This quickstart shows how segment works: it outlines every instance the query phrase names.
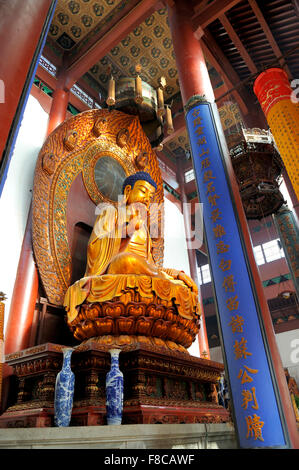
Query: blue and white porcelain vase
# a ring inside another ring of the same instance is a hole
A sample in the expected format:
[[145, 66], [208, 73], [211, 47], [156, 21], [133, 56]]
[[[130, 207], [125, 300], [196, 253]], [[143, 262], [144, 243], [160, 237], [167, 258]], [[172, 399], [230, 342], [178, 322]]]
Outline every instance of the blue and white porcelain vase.
[[123, 403], [123, 375], [119, 368], [119, 355], [121, 351], [118, 349], [110, 349], [111, 363], [111, 367], [109, 371], [106, 376], [106, 401], [107, 423], [109, 425], [120, 425], [122, 421]]
[[54, 402], [54, 422], [55, 426], [61, 427], [65, 426], [69, 426], [72, 412], [75, 378], [74, 374], [71, 369], [71, 357], [74, 350], [73, 348], [62, 348], [63, 356], [63, 363], [61, 371], [57, 375], [56, 380]]

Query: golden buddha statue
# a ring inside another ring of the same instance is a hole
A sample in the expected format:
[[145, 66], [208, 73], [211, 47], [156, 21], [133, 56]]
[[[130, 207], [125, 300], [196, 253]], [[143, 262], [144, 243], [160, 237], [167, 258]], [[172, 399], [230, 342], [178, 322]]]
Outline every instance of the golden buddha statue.
[[158, 186], [148, 173], [141, 171], [126, 178], [123, 185], [123, 195], [118, 207], [104, 203], [95, 222], [88, 244], [86, 273], [84, 277], [71, 286], [66, 293], [64, 304], [68, 315], [68, 323], [76, 338], [81, 340], [92, 338], [105, 345], [125, 345], [134, 342], [144, 342], [183, 351], [191, 345], [198, 330], [199, 316], [198, 289], [193, 280], [182, 271], [157, 267], [152, 256], [152, 245], [149, 227], [150, 202]]

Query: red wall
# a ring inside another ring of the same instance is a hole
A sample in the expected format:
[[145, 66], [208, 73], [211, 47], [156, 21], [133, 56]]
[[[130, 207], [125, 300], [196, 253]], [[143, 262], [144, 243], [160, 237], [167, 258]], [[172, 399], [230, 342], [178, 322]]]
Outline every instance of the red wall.
[[52, 0], [25, 0], [12, 0], [6, 1], [0, 0], [0, 16], [1, 20], [0, 37], [1, 50], [0, 73], [0, 79], [4, 82], [5, 88], [5, 102], [0, 105], [0, 160], [1, 160], [9, 133], [19, 102], [28, 72], [43, 29], [44, 23], [48, 13]]

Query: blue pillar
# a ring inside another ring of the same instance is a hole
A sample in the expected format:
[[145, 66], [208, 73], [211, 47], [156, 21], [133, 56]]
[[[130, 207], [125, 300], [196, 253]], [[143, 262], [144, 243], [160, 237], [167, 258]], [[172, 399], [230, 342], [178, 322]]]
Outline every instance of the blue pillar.
[[288, 447], [288, 440], [277, 388], [272, 372], [271, 360], [265, 336], [244, 247], [244, 243], [232, 197], [229, 181], [225, 169], [225, 164], [214, 118], [215, 111], [209, 102], [194, 103], [187, 111], [186, 118], [193, 158], [193, 163], [200, 200], [203, 205], [203, 213], [207, 244], [212, 275], [226, 365], [229, 377], [230, 389], [240, 446], [244, 448], [261, 447]]

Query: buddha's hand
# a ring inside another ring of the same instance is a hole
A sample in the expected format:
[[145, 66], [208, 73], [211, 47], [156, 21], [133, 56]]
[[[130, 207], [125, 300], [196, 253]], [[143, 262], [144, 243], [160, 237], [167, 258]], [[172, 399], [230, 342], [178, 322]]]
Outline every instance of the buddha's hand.
[[166, 274], [170, 276], [174, 279], [177, 279], [183, 281], [188, 287], [192, 289], [193, 292], [198, 293], [198, 289], [197, 284], [193, 281], [194, 280], [184, 273], [184, 271], [180, 271], [175, 269], [164, 269], [163, 267], [163, 270]]
[[130, 204], [127, 208], [126, 215], [126, 221], [127, 229], [128, 233], [133, 233], [138, 230], [144, 225], [146, 225], [148, 212], [146, 207], [144, 204], [137, 202], [139, 203], [134, 203]]
[[198, 289], [197, 285], [193, 280], [192, 278], [187, 275], [182, 271], [179, 271], [179, 273], [177, 279], [182, 280], [187, 286], [191, 288], [193, 292], [198, 293]]

